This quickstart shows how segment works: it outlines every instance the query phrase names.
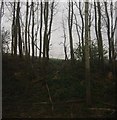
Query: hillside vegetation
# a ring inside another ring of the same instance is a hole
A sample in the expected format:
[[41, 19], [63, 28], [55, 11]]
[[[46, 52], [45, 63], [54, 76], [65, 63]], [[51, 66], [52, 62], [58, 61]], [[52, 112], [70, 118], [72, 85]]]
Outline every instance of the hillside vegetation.
[[103, 71], [96, 69], [96, 65], [92, 66], [91, 73], [91, 96], [92, 102], [91, 106], [87, 106], [85, 102], [85, 73], [82, 62], [76, 61], [74, 62], [55, 59], [50, 59], [49, 61], [36, 58], [32, 60], [28, 58], [20, 58], [17, 56], [13, 56], [6, 54], [3, 57], [2, 67], [3, 74], [2, 72], [3, 88], [3, 118], [66, 118], [89, 117], [114, 117], [116, 108], [115, 99], [116, 95], [115, 86], [115, 80], [111, 78], [112, 76], [108, 74], [108, 64], [105, 65], [105, 71]]

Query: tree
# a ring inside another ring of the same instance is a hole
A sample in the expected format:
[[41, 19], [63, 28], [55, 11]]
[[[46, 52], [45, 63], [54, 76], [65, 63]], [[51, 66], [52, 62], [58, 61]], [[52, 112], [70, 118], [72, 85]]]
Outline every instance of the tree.
[[69, 1], [68, 5], [69, 5], [68, 18], [68, 22], [69, 34], [70, 46], [70, 50], [71, 60], [74, 60], [74, 56], [73, 45], [73, 40], [72, 33], [73, 19], [73, 2], [71, 2]]
[[[100, 67], [102, 67], [104, 62], [103, 57], [103, 45], [102, 38], [101, 25], [102, 27], [101, 22], [101, 11], [100, 2], [94, 2], [95, 18], [95, 30], [97, 41], [98, 47], [99, 61]], [[97, 20], [97, 16], [98, 14], [98, 18]], [[97, 4], [96, 5], [96, 3], [97, 3]]]
[[90, 64], [89, 57], [90, 59], [89, 48], [89, 36], [88, 38], [89, 32], [89, 27], [88, 22], [89, 24], [88, 19], [89, 21], [88, 16], [89, 3], [87, 2], [85, 2], [85, 73], [86, 87], [86, 101], [88, 105], [91, 103], [91, 98], [90, 83]]
[[15, 14], [15, 8], [16, 4], [14, 0], [13, 10], [13, 14], [12, 27], [12, 38], [11, 49], [11, 53], [13, 56], [14, 52], [14, 48], [15, 36], [15, 16], [16, 12]]
[[112, 62], [111, 57], [111, 43], [110, 30], [110, 21], [108, 12], [107, 7], [107, 2], [104, 2], [105, 8], [105, 12], [107, 19], [106, 23], [108, 24], [106, 24], [107, 28], [107, 34], [109, 47], [109, 63], [111, 63]]
[[[14, 55], [17, 55], [17, 24], [18, 16], [17, 18], [18, 14], [17, 12], [16, 15], [14, 14], [16, 16], [13, 16], [13, 19], [15, 22], [13, 29], [14, 27], [14, 35], [13, 33], [14, 37], [14, 42], [13, 40], [14, 46]], [[16, 2], [14, 2], [14, 6], [15, 6]], [[19, 3], [17, 3], [17, 4], [18, 4]], [[18, 5], [17, 6], [18, 8]], [[15, 8], [16, 7], [14, 7], [14, 8]]]
[[[43, 58], [45, 58], [49, 59], [49, 47], [51, 36], [51, 32], [53, 19], [54, 5], [54, 0], [53, 1], [50, 5], [49, 2], [45, 2], [44, 5], [44, 24], [45, 28], [44, 32], [43, 45]], [[50, 11], [49, 10], [49, 5], [50, 7]], [[50, 15], [50, 19], [49, 21], [49, 16]], [[51, 12], [49, 13], [51, 14], [48, 13]]]
[[28, 56], [30, 56], [30, 30], [31, 18], [31, 12], [32, 12], [30, 7], [29, 19], [28, 24]]
[[75, 4], [79, 11], [81, 20], [82, 24], [81, 22], [82, 26], [81, 24], [81, 31], [82, 29], [81, 34], [82, 48], [82, 61], [84, 64], [85, 60], [85, 55], [84, 42], [84, 19], [82, 10], [83, 10], [81, 7], [81, 3], [80, 1], [78, 6], [76, 2], [75, 3]]
[[46, 2], [44, 4], [44, 23], [45, 27], [44, 34], [43, 47], [43, 58], [48, 57], [46, 56], [47, 54], [47, 49], [46, 51], [47, 47], [48, 37], [47, 33], [48, 29], [48, 4], [50, 3]]
[[64, 47], [65, 59], [66, 60], [68, 60], [67, 52], [66, 41], [66, 36], [65, 27], [65, 23], [62, 15], [62, 22], [63, 32], [64, 42], [63, 43]]
[[31, 4], [32, 16], [32, 59], [34, 56], [34, 4], [33, 0]]
[[[114, 57], [116, 60], [117, 56], [117, 9], [115, 11], [115, 21], [116, 19], [115, 26], [115, 55]], [[117, 2], [115, 2], [115, 7], [117, 8]]]
[[1, 32], [1, 22], [3, 14], [3, 8], [4, 4], [3, 0], [1, 1], [0, 12], [0, 42], [1, 40], [0, 47], [0, 53], [2, 50], [1, 51], [2, 47], [1, 44], [2, 46], [2, 40], [1, 35], [2, 37]]
[[28, 17], [29, 9], [27, 8], [29, 8], [28, 4], [28, 0], [27, 0], [26, 5], [26, 14], [25, 27], [25, 53], [27, 57], [28, 52], [27, 43], [27, 33], [28, 21]]
[[[99, 58], [100, 66], [102, 66], [104, 65], [103, 52], [103, 43], [102, 38], [101, 25], [102, 27], [101, 20], [101, 11], [100, 2], [97, 2], [98, 12], [98, 44]], [[102, 68], [103, 68], [104, 67], [102, 67]]]
[[48, 37], [47, 46], [46, 51], [47, 49], [47, 57], [49, 60], [49, 47], [51, 36], [51, 32], [53, 19], [54, 5], [54, 0], [53, 1], [51, 4], [50, 10], [51, 14], [50, 12], [50, 18], [49, 27], [47, 35]]
[[22, 56], [22, 43], [21, 32], [20, 19], [20, 2], [18, 2], [17, 5], [17, 18], [16, 19], [17, 29], [18, 39], [19, 37], [18, 41], [19, 40], [18, 44], [19, 43], [18, 47], [19, 45], [19, 54], [21, 58]]
[[39, 25], [39, 2], [37, 2], [37, 6], [35, 11], [38, 13], [36, 13], [37, 15], [37, 24], [35, 34], [35, 38], [34, 43], [36, 51], [35, 54], [37, 58], [37, 52], [38, 48], [37, 45], [38, 47], [37, 43], [38, 37]]
[[42, 29], [43, 25], [42, 27], [43, 23], [42, 25], [43, 21], [43, 5], [42, 0], [40, 6], [41, 6], [40, 17], [40, 47], [39, 58], [41, 58], [42, 46]]

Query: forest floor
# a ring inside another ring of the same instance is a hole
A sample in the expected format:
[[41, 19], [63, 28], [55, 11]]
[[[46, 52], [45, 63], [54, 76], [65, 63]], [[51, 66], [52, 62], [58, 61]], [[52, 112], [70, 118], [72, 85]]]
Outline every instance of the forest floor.
[[[116, 99], [115, 81], [111, 80], [107, 77], [108, 71], [102, 73], [94, 67], [91, 70], [91, 105], [87, 107], [85, 100], [85, 72], [83, 66], [80, 62], [76, 61], [74, 64], [69, 61], [59, 60], [55, 59], [51, 59], [48, 61], [40, 60], [36, 58], [33, 61], [29, 59], [8, 55], [3, 55], [2, 68], [2, 83], [3, 93], [2, 97], [3, 99], [2, 103], [3, 105], [2, 112], [3, 118], [85, 118], [89, 117], [94, 118], [113, 118], [115, 117], [117, 105], [116, 104]], [[114, 79], [117, 80], [117, 77]]]

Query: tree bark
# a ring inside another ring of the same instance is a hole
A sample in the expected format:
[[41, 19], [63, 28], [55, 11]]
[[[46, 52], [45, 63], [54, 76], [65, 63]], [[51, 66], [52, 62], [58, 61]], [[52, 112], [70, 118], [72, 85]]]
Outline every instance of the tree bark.
[[89, 3], [87, 2], [85, 2], [85, 75], [86, 79], [85, 77], [86, 81], [86, 102], [89, 106], [91, 103], [91, 98], [90, 83], [90, 65], [89, 56], [90, 58], [89, 49], [89, 36], [88, 38], [89, 32], [89, 27], [88, 22], [89, 24], [88, 19], [89, 21], [88, 16]]
[[34, 3], [33, 1], [31, 5], [32, 13], [32, 59], [34, 56]]
[[79, 10], [82, 23], [82, 31], [81, 35], [82, 43], [82, 49], [83, 55], [82, 60], [83, 64], [85, 61], [85, 55], [84, 42], [84, 20], [81, 8], [81, 2], [79, 2]]
[[12, 25], [12, 38], [11, 49], [11, 53], [13, 56], [14, 52], [14, 48], [15, 36], [15, 10], [16, 4], [14, 0], [13, 12], [13, 16]]
[[98, 48], [99, 54], [100, 66], [102, 66], [102, 69], [104, 64], [103, 53], [103, 45], [102, 38], [101, 25], [102, 27], [101, 20], [101, 11], [100, 2], [97, 2], [98, 10]]
[[68, 60], [67, 51], [66, 42], [66, 38], [65, 25], [63, 17], [62, 20], [63, 31], [64, 43], [63, 42], [64, 47], [65, 59], [66, 60]]
[[[69, 34], [70, 46], [70, 50], [71, 60], [74, 60], [74, 56], [73, 43], [72, 31], [73, 21], [73, 2], [70, 2], [69, 0], [69, 5], [68, 18], [68, 22]], [[70, 15], [70, 13], [71, 13], [71, 14]]]
[[41, 58], [42, 46], [42, 31], [43, 19], [43, 4], [41, 0], [41, 4], [39, 5], [41, 5], [40, 18], [40, 47], [39, 58]]
[[28, 56], [30, 56], [30, 30], [31, 18], [31, 12], [32, 12], [30, 7], [29, 21], [28, 24]]
[[22, 44], [21, 33], [20, 20], [20, 2], [18, 2], [17, 5], [17, 19], [16, 17], [17, 21], [17, 27], [18, 31], [17, 29], [18, 39], [19, 41], [18, 42], [19, 46], [18, 44], [19, 48], [19, 54], [21, 58], [22, 56]]
[[109, 62], [111, 65], [112, 61], [112, 57], [111, 50], [112, 48], [111, 43], [110, 30], [110, 21], [108, 12], [107, 7], [107, 2], [104, 2], [105, 8], [105, 12], [107, 19], [107, 34], [109, 47]]
[[47, 50], [48, 37], [47, 30], [48, 32], [48, 2], [45, 2], [44, 11], [44, 21], [45, 29], [44, 34], [43, 47], [43, 58], [47, 57], [47, 52], [46, 48]]
[[26, 5], [26, 15], [25, 28], [25, 53], [27, 57], [28, 53], [27, 42], [27, 33], [28, 21], [28, 11], [29, 13], [28, 4], [28, 0], [27, 0]]

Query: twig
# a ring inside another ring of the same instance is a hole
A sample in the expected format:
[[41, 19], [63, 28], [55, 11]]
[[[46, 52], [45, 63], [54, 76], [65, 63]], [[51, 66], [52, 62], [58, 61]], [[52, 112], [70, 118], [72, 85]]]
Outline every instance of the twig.
[[50, 92], [49, 87], [46, 81], [44, 82], [46, 82], [46, 86], [48, 93], [50, 102], [52, 106], [52, 113], [54, 109], [52, 98]]

